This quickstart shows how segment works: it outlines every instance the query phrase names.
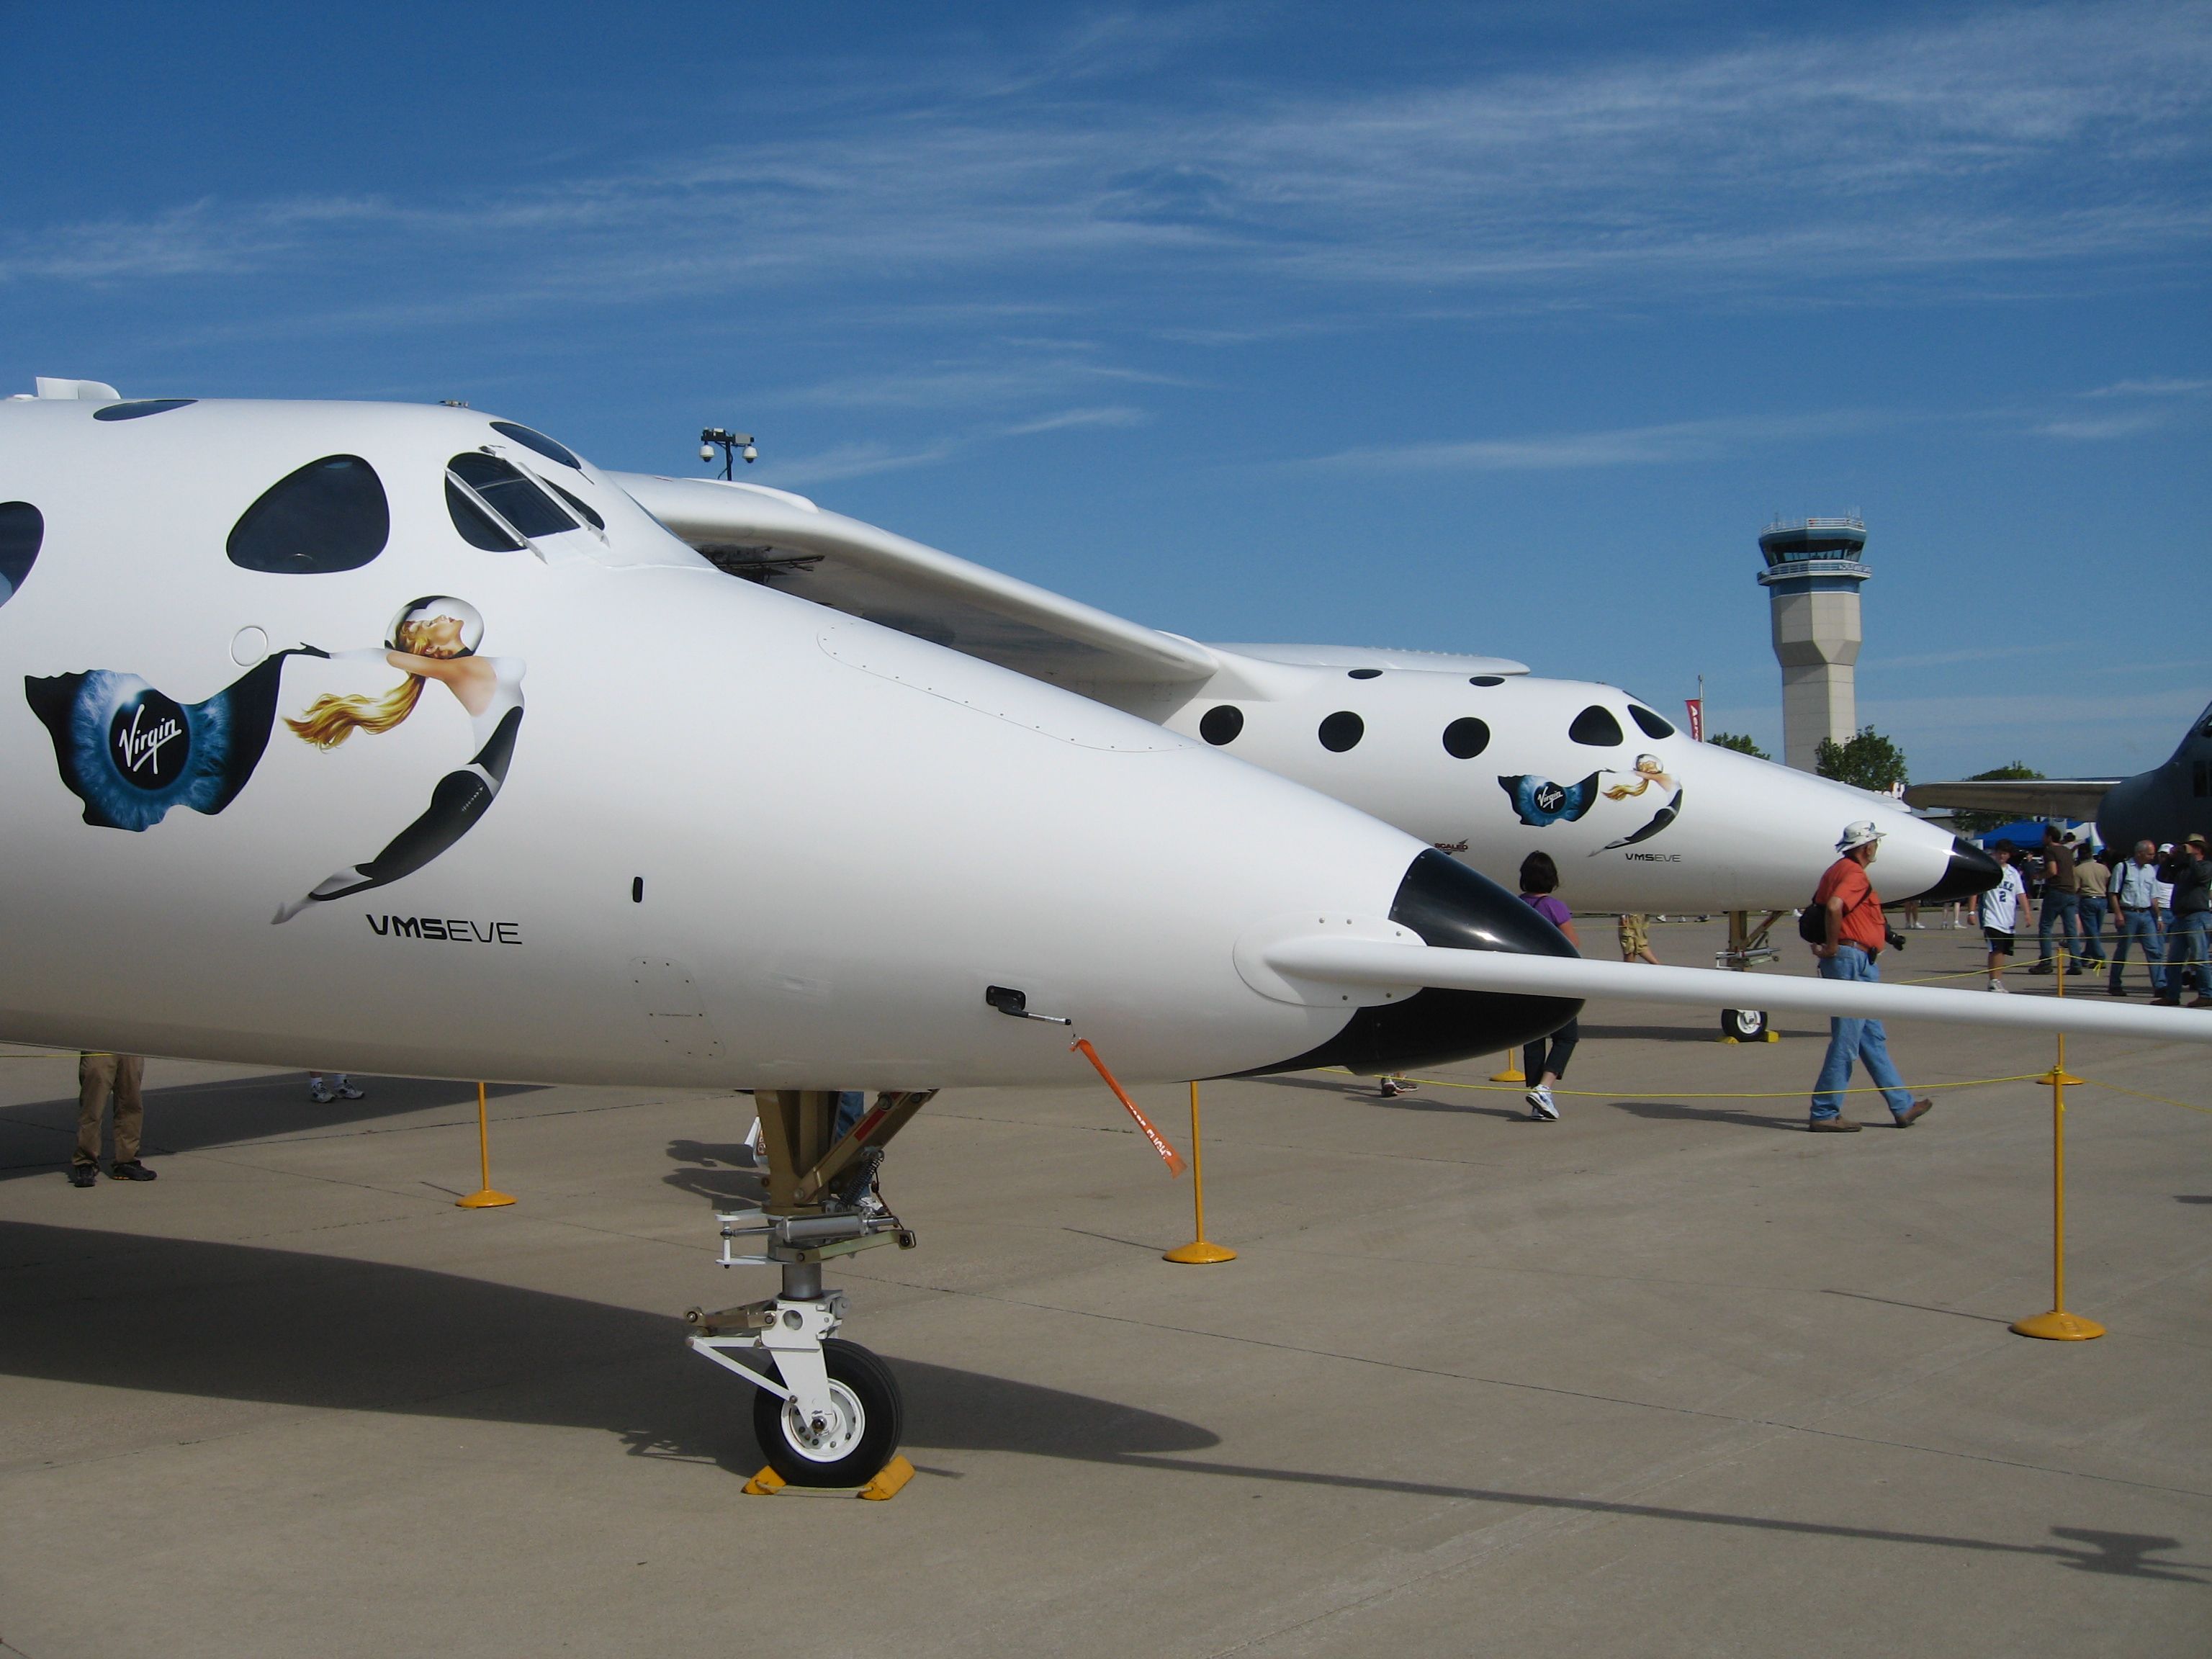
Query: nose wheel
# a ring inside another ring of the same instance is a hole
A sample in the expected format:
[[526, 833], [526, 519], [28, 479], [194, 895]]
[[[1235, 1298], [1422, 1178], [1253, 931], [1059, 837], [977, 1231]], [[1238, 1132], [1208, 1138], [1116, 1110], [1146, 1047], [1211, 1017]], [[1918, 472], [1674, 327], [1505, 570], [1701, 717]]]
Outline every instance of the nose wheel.
[[768, 1197], [763, 1207], [720, 1213], [721, 1266], [775, 1267], [782, 1279], [781, 1295], [711, 1313], [695, 1308], [686, 1315], [691, 1350], [753, 1385], [752, 1425], [770, 1469], [786, 1486], [859, 1488], [877, 1484], [898, 1449], [904, 1417], [901, 1391], [890, 1367], [869, 1350], [834, 1335], [846, 1316], [846, 1296], [822, 1283], [825, 1263], [887, 1243], [913, 1249], [915, 1237], [884, 1204], [878, 1182], [884, 1144], [930, 1097], [927, 1091], [886, 1093], [841, 1136], [835, 1133], [837, 1094], [811, 1091], [757, 1091], [768, 1166]]
[[802, 1406], [796, 1396], [782, 1399], [757, 1389], [751, 1407], [754, 1431], [769, 1466], [787, 1483], [797, 1486], [837, 1487], [864, 1485], [887, 1464], [900, 1443], [902, 1431], [902, 1398], [893, 1372], [878, 1356], [858, 1344], [833, 1337], [821, 1344], [826, 1377], [827, 1405]]

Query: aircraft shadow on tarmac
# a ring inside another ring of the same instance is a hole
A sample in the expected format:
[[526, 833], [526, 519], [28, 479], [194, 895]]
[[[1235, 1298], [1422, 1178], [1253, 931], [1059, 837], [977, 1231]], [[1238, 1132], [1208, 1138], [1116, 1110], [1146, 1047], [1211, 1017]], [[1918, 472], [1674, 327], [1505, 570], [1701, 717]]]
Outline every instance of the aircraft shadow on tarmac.
[[[1489, 1115], [1511, 1120], [1526, 1120], [1528, 1112], [1505, 1104], [1484, 1103], [1480, 1093], [1454, 1089], [1446, 1094], [1414, 1093], [1389, 1097], [1379, 1096], [1371, 1079], [1351, 1079], [1343, 1081], [1294, 1076], [1273, 1076], [1255, 1080], [1278, 1086], [1329, 1092], [1367, 1105], [1401, 1111], [1446, 1113], [1461, 1115]], [[1501, 1090], [1496, 1097], [1500, 1102], [1518, 1098], [1516, 1091]]]
[[719, 1207], [760, 1203], [765, 1198], [766, 1170], [756, 1164], [750, 1147], [744, 1143], [713, 1144], [685, 1139], [670, 1140], [666, 1156], [679, 1166], [663, 1177], [665, 1184], [708, 1200]]
[[[301, 1407], [597, 1430], [617, 1437], [634, 1455], [712, 1462], [740, 1475], [757, 1463], [742, 1384], [707, 1366], [683, 1348], [677, 1319], [428, 1270], [257, 1247], [20, 1223], [0, 1223], [0, 1316], [10, 1339], [0, 1353], [0, 1373], [90, 1386]], [[2160, 1558], [2181, 1547], [2174, 1538], [2053, 1525], [2044, 1544], [1209, 1461], [1189, 1456], [1222, 1443], [1212, 1431], [1164, 1414], [1042, 1386], [892, 1356], [906, 1394], [908, 1450], [995, 1451], [1246, 1481], [1351, 1490], [2048, 1559], [2075, 1571], [2203, 1583], [2207, 1565]]]
[[1771, 1110], [1755, 1110], [1740, 1107], [1700, 1106], [1669, 1101], [1624, 1099], [1610, 1103], [1614, 1109], [1648, 1121], [1717, 1123], [1759, 1128], [1802, 1132], [1806, 1120], [1803, 1113], [1778, 1115]]
[[[307, 1098], [305, 1073], [289, 1073], [178, 1085], [146, 1091], [143, 1155], [149, 1158], [349, 1126], [419, 1111], [475, 1105], [474, 1082], [356, 1076], [365, 1098], [319, 1104]], [[79, 1102], [73, 1097], [0, 1108], [0, 1179], [47, 1174], [70, 1163], [75, 1142]], [[494, 1099], [537, 1092], [538, 1085], [492, 1085], [487, 1093]]]

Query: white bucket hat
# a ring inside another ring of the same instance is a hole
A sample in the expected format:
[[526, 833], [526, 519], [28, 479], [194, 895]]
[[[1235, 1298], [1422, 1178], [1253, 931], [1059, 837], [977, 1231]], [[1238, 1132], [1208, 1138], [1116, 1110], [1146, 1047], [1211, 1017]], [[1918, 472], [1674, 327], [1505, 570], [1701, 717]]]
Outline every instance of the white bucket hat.
[[1837, 851], [1841, 854], [1878, 842], [1883, 837], [1873, 821], [1864, 820], [1853, 823], [1845, 828], [1837, 845]]

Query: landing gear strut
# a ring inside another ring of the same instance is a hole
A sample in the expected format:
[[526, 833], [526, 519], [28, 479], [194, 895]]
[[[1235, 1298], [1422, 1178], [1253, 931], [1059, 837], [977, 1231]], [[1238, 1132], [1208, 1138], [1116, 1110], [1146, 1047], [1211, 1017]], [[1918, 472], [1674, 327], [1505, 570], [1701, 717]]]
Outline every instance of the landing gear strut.
[[[832, 1143], [837, 1096], [824, 1091], [757, 1092], [769, 1169], [769, 1194], [764, 1207], [720, 1212], [721, 1266], [776, 1266], [783, 1277], [780, 1295], [714, 1312], [690, 1310], [690, 1347], [754, 1385], [753, 1426], [770, 1467], [788, 1484], [814, 1486], [860, 1486], [873, 1478], [896, 1453], [902, 1429], [902, 1401], [890, 1367], [866, 1349], [835, 1335], [846, 1314], [844, 1292], [823, 1286], [823, 1262], [885, 1243], [912, 1249], [916, 1237], [884, 1205], [875, 1183], [885, 1146], [934, 1091], [886, 1091], [844, 1136]], [[774, 1372], [738, 1356], [764, 1353]], [[740, 1240], [758, 1241], [756, 1249], [732, 1249]]]

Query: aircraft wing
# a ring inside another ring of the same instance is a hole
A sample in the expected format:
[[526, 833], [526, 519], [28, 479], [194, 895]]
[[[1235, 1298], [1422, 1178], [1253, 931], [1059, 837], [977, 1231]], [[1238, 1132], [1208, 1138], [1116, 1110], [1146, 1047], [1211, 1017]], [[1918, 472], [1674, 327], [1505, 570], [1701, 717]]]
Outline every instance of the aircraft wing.
[[1907, 785], [1904, 798], [1911, 806], [2001, 812], [2022, 817], [2059, 817], [2075, 821], [2094, 818], [2106, 793], [2120, 781], [2114, 779], [1959, 781]]
[[676, 535], [725, 570], [1050, 683], [1194, 685], [1213, 676], [1220, 664], [1212, 652], [1190, 640], [1152, 629], [855, 520], [823, 510], [802, 496], [758, 486], [715, 480], [611, 473], [606, 475]]
[[2191, 1013], [2059, 997], [1994, 996], [1961, 990], [1644, 965], [1310, 934], [1266, 945], [1259, 953], [1267, 967], [1294, 986], [1339, 985], [1407, 990], [1424, 987], [1588, 999], [1596, 997], [1715, 1008], [1745, 1007], [1826, 1017], [1913, 1019], [2151, 1039], [2212, 1042], [2212, 1021]]

